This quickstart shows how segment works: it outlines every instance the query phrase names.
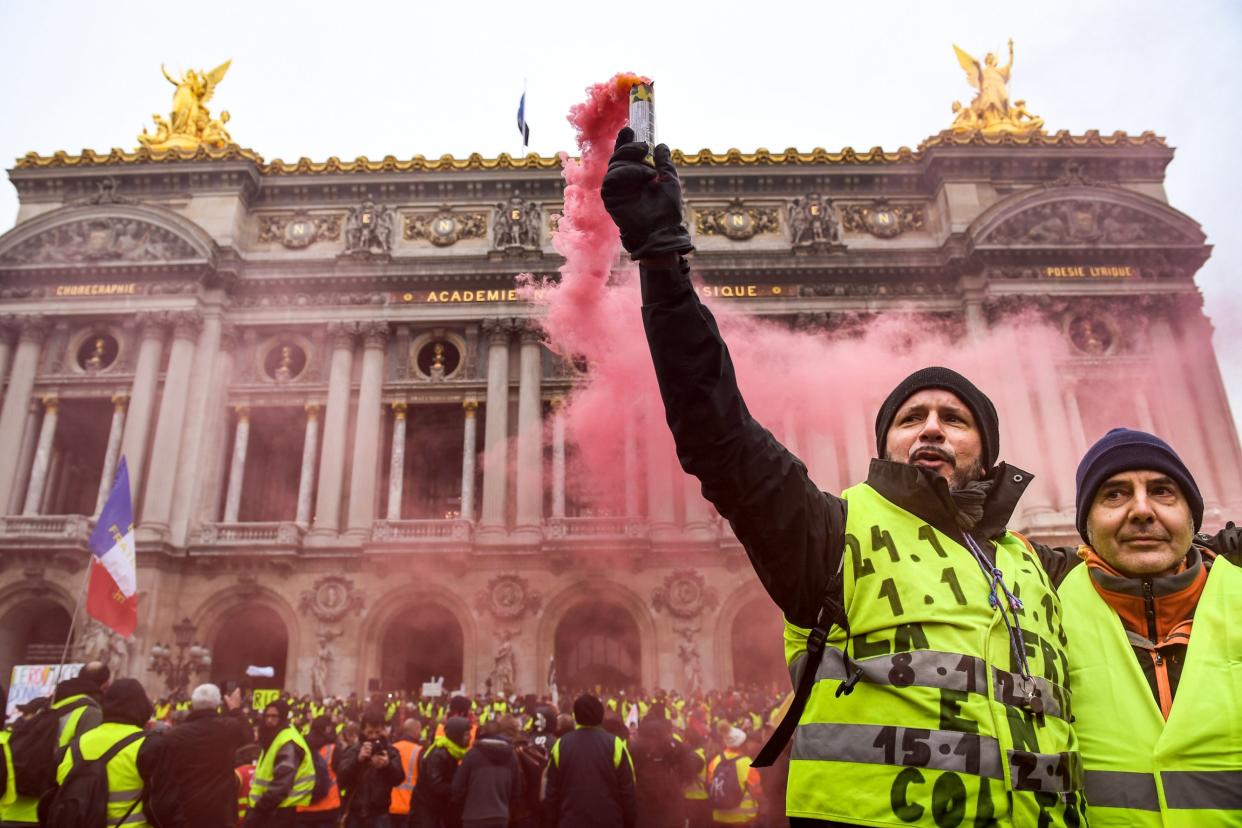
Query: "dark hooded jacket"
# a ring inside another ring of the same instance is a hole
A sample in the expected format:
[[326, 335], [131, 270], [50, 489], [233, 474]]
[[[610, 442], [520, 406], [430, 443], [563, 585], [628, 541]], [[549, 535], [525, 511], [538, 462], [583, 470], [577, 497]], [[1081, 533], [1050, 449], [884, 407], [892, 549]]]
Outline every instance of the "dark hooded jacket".
[[689, 781], [689, 749], [682, 743], [673, 738], [672, 726], [666, 719], [649, 715], [639, 725], [637, 737], [628, 745], [634, 765], [637, 803], [637, 828], [681, 828], [684, 821], [683, 808], [685, 786]]
[[453, 778], [452, 797], [455, 808], [460, 814], [463, 825], [467, 827], [476, 821], [508, 819], [513, 805], [519, 800], [523, 789], [523, 781], [519, 763], [511, 743], [500, 734], [479, 738], [465, 755]]
[[[76, 676], [57, 683], [53, 697], [53, 705], [61, 705], [72, 704], [79, 696], [86, 701], [86, 706], [77, 721], [75, 731], [67, 736], [70, 740], [99, 725], [102, 721], [101, 700], [103, 693], [96, 682], [80, 676]], [[71, 717], [67, 714], [62, 716], [58, 725], [58, 741], [63, 735], [63, 731]]]
[[182, 797], [182, 807], [188, 822], [197, 828], [231, 828], [237, 821], [237, 785], [234, 767], [235, 751], [254, 740], [253, 731], [239, 710], [223, 714], [213, 710], [191, 710], [186, 718], [162, 736]]

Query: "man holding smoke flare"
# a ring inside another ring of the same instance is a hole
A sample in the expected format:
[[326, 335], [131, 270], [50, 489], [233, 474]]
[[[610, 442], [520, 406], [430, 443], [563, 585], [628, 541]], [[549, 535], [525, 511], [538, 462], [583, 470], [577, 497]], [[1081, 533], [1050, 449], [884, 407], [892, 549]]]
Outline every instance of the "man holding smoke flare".
[[751, 417], [738, 389], [733, 364], [715, 321], [691, 285], [686, 255], [693, 250], [681, 213], [681, 186], [667, 146], [654, 146], [622, 128], [601, 191], [627, 252], [640, 263], [643, 320], [668, 420], [683, 469], [700, 480], [704, 497], [728, 520], [767, 591], [785, 614], [785, 656], [797, 689], [790, 712], [755, 764], [770, 764], [793, 735], [786, 808], [793, 824], [1075, 826], [1086, 823], [1082, 764], [1072, 723], [1066, 632], [1056, 586], [1079, 561], [1074, 550], [1038, 545], [1005, 528], [1032, 474], [999, 461], [999, 423], [994, 405], [968, 378], [943, 367], [925, 367], [903, 380], [883, 402], [875, 421], [880, 458], [872, 460], [867, 480], [835, 496], [819, 491], [802, 463]]

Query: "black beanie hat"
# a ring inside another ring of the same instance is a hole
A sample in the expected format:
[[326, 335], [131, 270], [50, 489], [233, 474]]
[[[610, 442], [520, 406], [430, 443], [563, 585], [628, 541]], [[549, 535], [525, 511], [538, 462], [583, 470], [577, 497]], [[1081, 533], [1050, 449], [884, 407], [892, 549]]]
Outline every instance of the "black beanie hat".
[[142, 727], [149, 721], [155, 711], [141, 683], [130, 677], [115, 680], [104, 693], [101, 703], [102, 720], [106, 722], [117, 722]]
[[468, 746], [471, 725], [468, 718], [457, 716], [453, 716], [446, 719], [444, 730], [445, 736], [459, 746], [464, 747]]
[[964, 376], [948, 368], [932, 366], [918, 370], [907, 377], [893, 389], [879, 409], [876, 420], [877, 455], [884, 457], [887, 433], [900, 407], [917, 392], [931, 388], [943, 389], [952, 392], [965, 404], [972, 414], [981, 437], [981, 459], [985, 476], [995, 465], [999, 455], [999, 424], [997, 412], [991, 400]]
[[573, 707], [574, 717], [577, 724], [588, 727], [598, 726], [603, 723], [604, 711], [602, 703], [597, 697], [589, 694], [582, 694], [574, 702]]
[[1177, 483], [1189, 504], [1196, 533], [1201, 528], [1204, 506], [1202, 496], [1193, 477], [1176, 452], [1160, 438], [1145, 432], [1123, 428], [1117, 428], [1110, 431], [1088, 450], [1079, 464], [1076, 475], [1076, 527], [1085, 543], [1090, 543], [1087, 536], [1087, 520], [1092, 502], [1099, 487], [1112, 476], [1124, 471], [1149, 470], [1162, 472]]

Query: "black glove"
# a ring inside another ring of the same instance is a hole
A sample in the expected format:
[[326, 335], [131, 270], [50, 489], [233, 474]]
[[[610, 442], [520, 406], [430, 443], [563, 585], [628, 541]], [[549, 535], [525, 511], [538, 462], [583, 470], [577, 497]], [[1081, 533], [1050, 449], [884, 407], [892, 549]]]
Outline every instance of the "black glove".
[[687, 230], [682, 223], [681, 206], [682, 191], [676, 169], [672, 163], [669, 147], [659, 144], [653, 151], [655, 167], [644, 162], [649, 146], [644, 142], [633, 142], [634, 131], [626, 126], [617, 135], [616, 146], [603, 181], [601, 195], [606, 208], [620, 231], [622, 244], [635, 260], [667, 253], [688, 253], [694, 249]]
[[1231, 521], [1213, 537], [1202, 533], [1197, 534], [1194, 539], [1194, 543], [1205, 547], [1217, 554], [1242, 565], [1242, 528], [1236, 527], [1235, 523]]

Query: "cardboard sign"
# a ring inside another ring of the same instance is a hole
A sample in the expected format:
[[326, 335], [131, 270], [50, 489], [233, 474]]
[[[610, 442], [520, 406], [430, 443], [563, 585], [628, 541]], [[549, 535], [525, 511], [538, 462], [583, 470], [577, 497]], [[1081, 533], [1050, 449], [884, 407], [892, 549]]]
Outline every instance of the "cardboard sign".
[[265, 688], [257, 688], [253, 690], [252, 701], [252, 708], [257, 711], [262, 711], [271, 703], [279, 699], [281, 691], [279, 689]]
[[6, 704], [5, 715], [6, 722], [16, 719], [18, 715], [17, 706], [43, 696], [51, 696], [59, 680], [76, 677], [84, 665], [80, 663], [66, 664], [58, 671], [58, 665], [19, 665], [13, 667]]

